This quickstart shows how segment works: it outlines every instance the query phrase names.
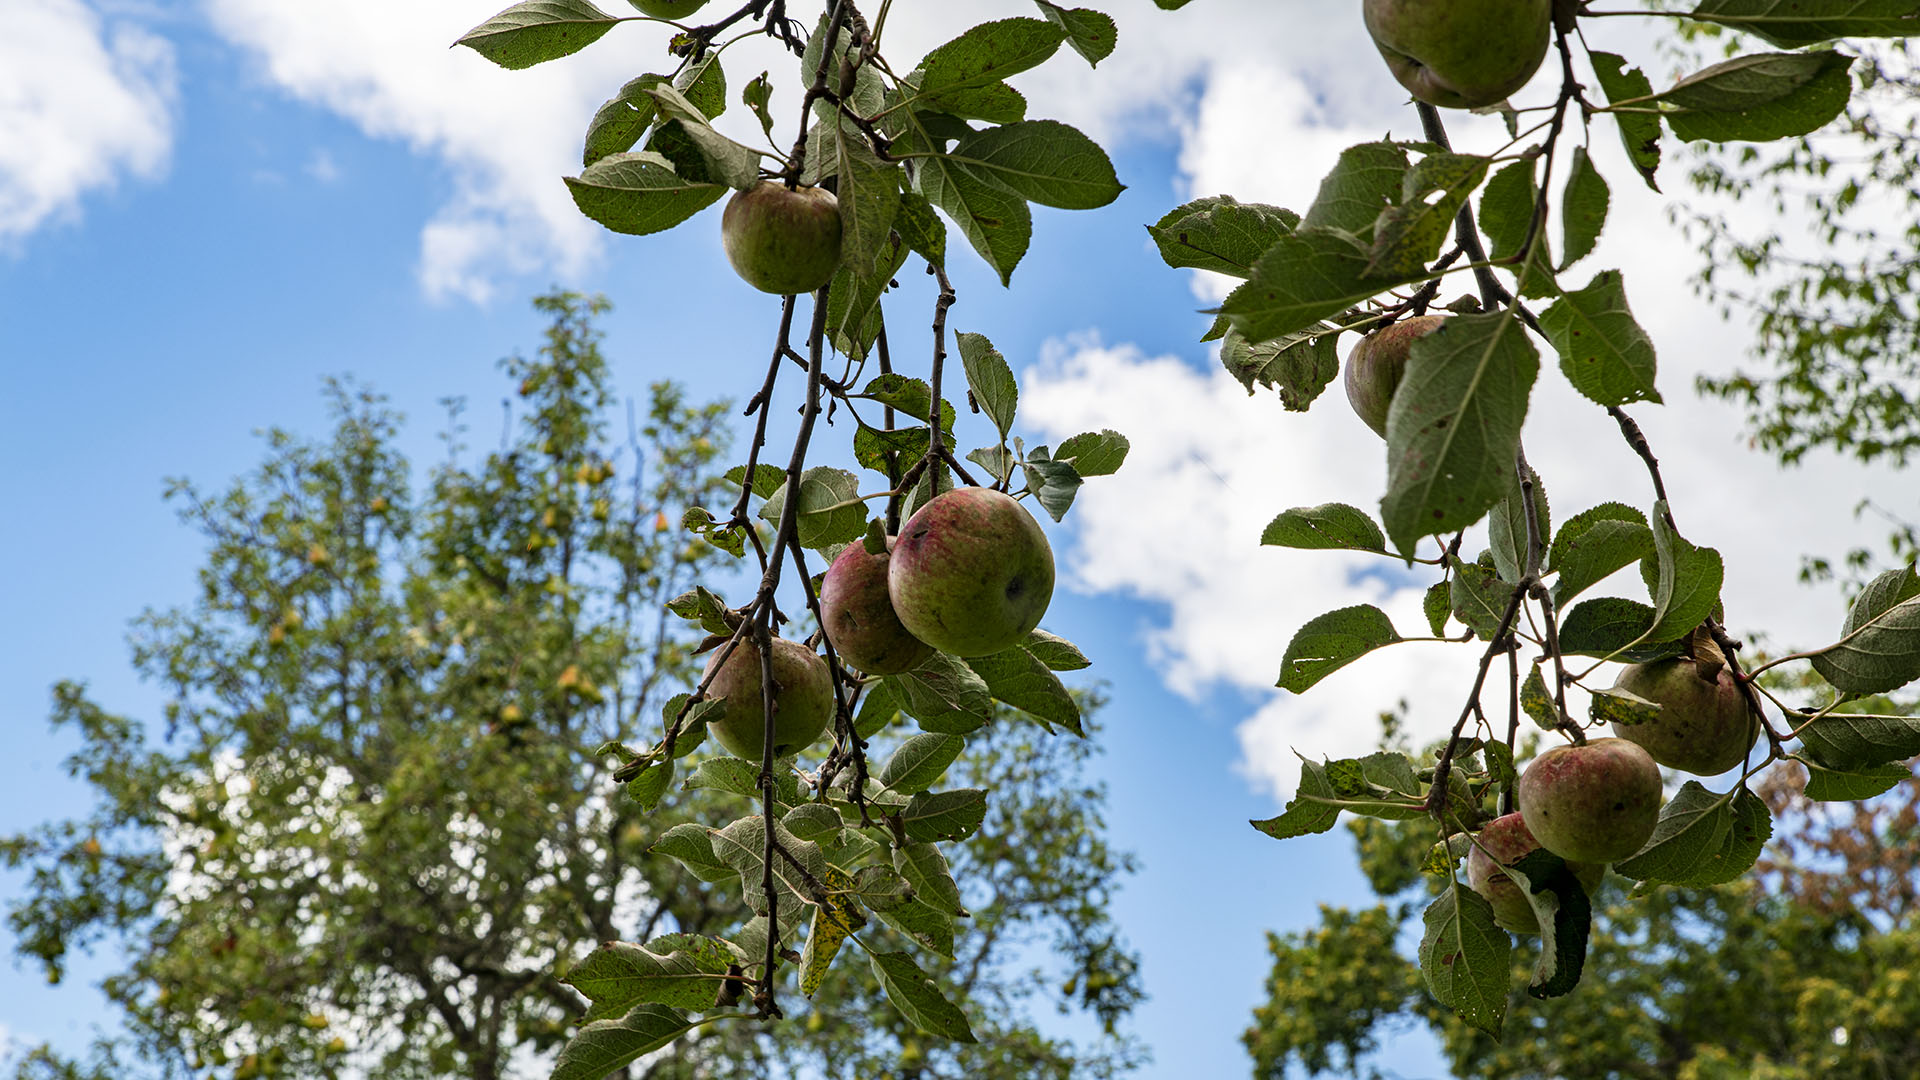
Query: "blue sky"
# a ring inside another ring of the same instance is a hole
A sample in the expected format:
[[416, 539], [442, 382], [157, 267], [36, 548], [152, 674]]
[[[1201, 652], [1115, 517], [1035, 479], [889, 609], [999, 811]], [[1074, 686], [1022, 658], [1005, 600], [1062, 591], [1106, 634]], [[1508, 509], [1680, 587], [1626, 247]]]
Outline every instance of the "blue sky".
[[[166, 476], [217, 486], [259, 459], [258, 428], [322, 429], [321, 378], [347, 372], [385, 391], [411, 419], [405, 440], [416, 461], [436, 454], [441, 397], [466, 396], [476, 440], [497, 422], [498, 356], [536, 347], [541, 323], [525, 299], [556, 282], [613, 298], [606, 348], [629, 394], [656, 378], [681, 379], [699, 396], [740, 395], [761, 364], [776, 307], [732, 276], [719, 252], [717, 208], [664, 236], [610, 237], [576, 218], [559, 182], [591, 107], [655, 55], [628, 26], [572, 62], [507, 74], [446, 43], [493, 12], [493, 1], [441, 0], [389, 11], [371, 0], [323, 6], [232, 0], [155, 4], [30, 0], [29, 32], [0, 43], [0, 77], [58, 81], [0, 156], [0, 360], [11, 384], [0, 408], [12, 517], [0, 553], [12, 568], [0, 685], [10, 752], [0, 759], [0, 831], [84, 807], [42, 722], [51, 681], [80, 677], [109, 708], [152, 717], [160, 697], [128, 673], [123, 631], [131, 615], [188, 600], [201, 549], [159, 497]], [[1257, 549], [1258, 527], [1282, 507], [1341, 499], [1367, 505], [1382, 478], [1377, 441], [1339, 407], [1295, 417], [1227, 382], [1198, 338], [1218, 285], [1163, 268], [1140, 227], [1190, 196], [1218, 191], [1303, 207], [1340, 145], [1413, 128], [1410, 110], [1362, 40], [1355, 11], [1311, 1], [1200, 0], [1176, 16], [1133, 0], [1106, 6], [1120, 18], [1121, 50], [1096, 72], [1068, 54], [1020, 81], [1042, 114], [1074, 121], [1107, 144], [1128, 190], [1109, 208], [1076, 214], [1037, 209], [1033, 248], [1005, 291], [968, 255], [956, 260], [954, 328], [987, 333], [1023, 376], [1023, 423], [1031, 442], [1112, 426], [1135, 440], [1123, 475], [1091, 485], [1054, 540], [1064, 577], [1047, 625], [1081, 644], [1113, 691], [1099, 769], [1112, 788], [1112, 836], [1144, 863], [1115, 913], [1144, 958], [1149, 1000], [1133, 1023], [1158, 1056], [1144, 1077], [1237, 1076], [1248, 1067], [1237, 1040], [1267, 969], [1262, 933], [1311, 925], [1318, 904], [1367, 902], [1344, 832], [1277, 845], [1243, 823], [1275, 812], [1294, 776], [1291, 748], [1319, 756], [1365, 749], [1379, 709], [1409, 697], [1417, 734], [1433, 730], [1456, 697], [1461, 658], [1413, 646], [1296, 699], [1269, 689], [1289, 633], [1319, 610], [1367, 600], [1416, 626], [1420, 583], [1352, 558]], [[1765, 517], [1736, 494], [1758, 483], [1795, 500], [1803, 532], [1772, 531], [1728, 558], [1734, 622], [1811, 635], [1834, 619], [1834, 598], [1787, 585], [1800, 553], [1859, 541], [1846, 512], [1877, 477], [1825, 459], [1790, 474], [1742, 452], [1738, 417], [1689, 397], [1691, 373], [1738, 360], [1745, 332], [1701, 317], [1686, 295], [1691, 253], [1663, 223], [1664, 200], [1629, 187], [1609, 131], [1593, 151], [1614, 180], [1619, 227], [1596, 258], [1627, 269], [1637, 311], [1661, 345], [1668, 402], [1642, 419], [1662, 453], [1717, 459], [1718, 472], [1670, 470], [1676, 503], [1721, 528], [1707, 544], [1760, 535]], [[1578, 439], [1609, 437], [1566, 391], [1542, 383], [1534, 462], [1567, 509], [1613, 497], [1646, 502], [1632, 468], [1596, 464]], [[104, 1015], [87, 983], [111, 966], [79, 964], [57, 990], [24, 968], [0, 968], [0, 1026], [75, 1047]], [[950, 36], [959, 15], [900, 0], [897, 38], [908, 55]], [[1409, 1077], [1439, 1073], [1428, 1041], [1408, 1036], [1382, 1058]], [[979, 17], [1032, 10], [1010, 2], [977, 4]]]

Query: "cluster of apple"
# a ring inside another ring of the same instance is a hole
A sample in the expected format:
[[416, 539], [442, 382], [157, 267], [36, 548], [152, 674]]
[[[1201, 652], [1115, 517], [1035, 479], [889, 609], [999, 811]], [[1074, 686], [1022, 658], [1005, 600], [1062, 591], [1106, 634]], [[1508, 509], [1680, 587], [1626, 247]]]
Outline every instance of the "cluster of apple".
[[1723, 664], [1683, 657], [1626, 666], [1614, 687], [1660, 707], [1652, 720], [1616, 726], [1617, 736], [1552, 748], [1538, 755], [1521, 774], [1516, 794], [1519, 810], [1487, 823], [1466, 860], [1469, 886], [1488, 900], [1500, 925], [1517, 933], [1538, 933], [1536, 917], [1519, 887], [1495, 865], [1510, 866], [1539, 847], [1561, 857], [1590, 894], [1598, 884], [1607, 864], [1639, 852], [1654, 833], [1663, 796], [1659, 765], [1702, 776], [1716, 776], [1742, 763], [1758, 735], [1758, 723], [1735, 679]]
[[[988, 656], [1016, 646], [1037, 627], [1049, 605], [1054, 583], [1054, 559], [1042, 528], [1014, 498], [988, 487], [950, 489], [928, 501], [876, 552], [859, 540], [846, 546], [824, 575], [820, 593], [824, 635], [843, 663], [871, 676], [899, 674], [917, 667], [937, 651], [964, 658]], [[829, 666], [807, 645], [784, 639], [772, 640], [773, 706], [776, 757], [794, 754], [813, 744], [826, 731], [835, 710]], [[765, 726], [761, 658], [751, 639], [744, 636], [714, 672], [710, 660], [708, 698], [722, 702], [707, 725], [726, 751], [749, 760], [761, 760]]]
[[[1758, 737], [1758, 722], [1731, 673], [1718, 661], [1682, 657], [1626, 666], [1613, 689], [1660, 708], [1651, 721], [1617, 725], [1617, 736], [1549, 749], [1534, 759], [1521, 776], [1516, 793], [1519, 810], [1490, 821], [1477, 836], [1467, 860], [1468, 884], [1490, 902], [1499, 925], [1517, 933], [1539, 933], [1537, 919], [1520, 887], [1500, 870], [1541, 847], [1562, 858], [1590, 894], [1610, 863], [1631, 856], [1645, 845], [1656, 827], [1662, 799], [1661, 765], [1701, 776], [1716, 776], [1740, 764]], [[1396, 323], [1365, 338], [1350, 351], [1343, 379], [1350, 404], [1363, 422], [1383, 437], [1394, 393], [1402, 380], [1413, 343], [1445, 327], [1445, 316], [1420, 316]]]

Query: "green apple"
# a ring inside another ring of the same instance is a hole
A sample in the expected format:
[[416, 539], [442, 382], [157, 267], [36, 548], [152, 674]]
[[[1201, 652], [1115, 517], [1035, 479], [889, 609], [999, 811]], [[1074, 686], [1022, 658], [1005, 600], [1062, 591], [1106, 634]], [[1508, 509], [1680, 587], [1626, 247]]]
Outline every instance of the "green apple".
[[1741, 764], [1758, 735], [1758, 721], [1749, 709], [1740, 686], [1724, 665], [1679, 658], [1626, 666], [1614, 685], [1661, 706], [1656, 718], [1640, 724], [1615, 724], [1616, 735], [1641, 746], [1660, 764], [1697, 775], [1715, 776]]
[[1617, 738], [1600, 738], [1581, 745], [1557, 746], [1538, 755], [1521, 775], [1517, 790], [1520, 813], [1529, 832], [1543, 847], [1569, 861], [1611, 863], [1640, 851], [1656, 827], [1662, 796], [1662, 782], [1658, 764], [1640, 745]]
[[1445, 321], [1445, 317], [1429, 315], [1403, 319], [1364, 338], [1350, 351], [1344, 374], [1345, 389], [1352, 408], [1367, 426], [1384, 438], [1392, 397], [1404, 375], [1410, 350], [1414, 342], [1438, 329]]
[[842, 224], [835, 195], [823, 189], [808, 186], [791, 191], [776, 181], [762, 181], [753, 187], [733, 194], [722, 215], [723, 245], [731, 265], [742, 278], [761, 291], [782, 295], [812, 292], [829, 282], [840, 263]]
[[[1511, 813], [1488, 822], [1475, 837], [1477, 843], [1468, 852], [1466, 869], [1469, 886], [1491, 904], [1497, 924], [1515, 933], [1538, 934], [1540, 929], [1537, 917], [1518, 883], [1502, 871], [1541, 846], [1527, 829], [1521, 813]], [[1568, 862], [1568, 868], [1591, 897], [1605, 874], [1604, 864]]]
[[1549, 47], [1553, 0], [1364, 0], [1363, 17], [1367, 29], [1396, 79], [1418, 100], [1445, 108], [1476, 108], [1499, 103], [1524, 86], [1539, 69]]
[[825, 633], [841, 661], [869, 675], [893, 675], [917, 666], [935, 652], [932, 647], [910, 634], [894, 611], [888, 588], [889, 553], [870, 554], [859, 540], [845, 548], [824, 575], [819, 595]]
[[709, 0], [628, 0], [631, 5], [645, 15], [660, 19], [680, 20], [692, 15], [705, 5]]
[[[775, 757], [797, 753], [814, 743], [830, 724], [835, 706], [830, 670], [824, 660], [802, 644], [774, 637], [772, 644]], [[709, 714], [708, 728], [720, 745], [732, 755], [754, 761], [761, 760], [764, 743], [764, 704], [760, 652], [750, 636], [742, 638], [714, 675], [717, 649], [705, 668], [713, 676], [706, 697], [722, 701], [722, 707]]]
[[937, 649], [961, 657], [987, 656], [1017, 645], [1038, 625], [1050, 602], [1055, 577], [1053, 556], [1043, 531], [1031, 515], [1010, 496], [984, 487], [965, 487], [943, 492], [921, 507], [903, 527], [890, 557], [888, 583], [894, 611], [909, 633]]

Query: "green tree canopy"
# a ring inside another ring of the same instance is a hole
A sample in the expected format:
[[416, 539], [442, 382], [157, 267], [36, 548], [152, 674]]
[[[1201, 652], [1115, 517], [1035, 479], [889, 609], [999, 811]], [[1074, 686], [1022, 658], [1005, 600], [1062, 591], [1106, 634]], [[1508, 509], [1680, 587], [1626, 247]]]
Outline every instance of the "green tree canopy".
[[[612, 441], [604, 417], [615, 399], [594, 323], [606, 302], [558, 292], [534, 302], [552, 321], [537, 357], [505, 359], [517, 414], [497, 451], [473, 455], [454, 409], [446, 459], [420, 483], [396, 447], [402, 421], [374, 392], [330, 383], [332, 433], [317, 442], [274, 428], [261, 466], [217, 492], [179, 481], [169, 492], [208, 545], [196, 603], [140, 616], [133, 631], [135, 668], [167, 690], [165, 716], [149, 723], [112, 713], [73, 681], [55, 687], [52, 722], [80, 744], [68, 765], [96, 797], [92, 814], [0, 838], [0, 856], [29, 877], [8, 917], [21, 949], [57, 981], [73, 952], [110, 948], [123, 960], [104, 986], [124, 1025], [81, 1062], [41, 1046], [15, 1067], [21, 1078], [162, 1076], [495, 1077], [539, 1075], [587, 1008], [564, 976], [598, 942], [733, 931], [746, 916], [736, 893], [654, 849], [669, 826], [722, 825], [754, 807], [699, 776], [663, 796], [675, 813], [650, 817], [613, 782], [618, 760], [593, 748], [653, 737], [669, 699], [697, 674], [700, 634], [667, 615], [666, 602], [724, 568], [723, 552], [679, 525], [685, 508], [733, 494], [716, 466], [728, 443], [723, 404], [691, 405], [671, 383], [653, 385], [642, 421], [623, 446]], [[954, 775], [997, 792], [990, 817], [953, 859], [967, 908], [937, 973], [971, 1014], [978, 1045], [922, 1037], [889, 1005], [865, 965], [846, 965], [776, 1038], [751, 1025], [713, 1024], [626, 1071], [631, 1076], [1054, 1077], [1115, 1075], [1141, 1056], [1119, 1026], [1140, 996], [1133, 954], [1120, 942], [1105, 905], [1133, 864], [1104, 839], [1104, 790], [1082, 774], [1092, 743], [1053, 736], [1005, 709], [954, 765]], [[1031, 1011], [1040, 1002], [1095, 1016], [1107, 1035], [1085, 1046], [1040, 1032]], [[689, 994], [717, 998], [721, 981], [696, 982]], [[879, 949], [896, 931], [865, 933]]]

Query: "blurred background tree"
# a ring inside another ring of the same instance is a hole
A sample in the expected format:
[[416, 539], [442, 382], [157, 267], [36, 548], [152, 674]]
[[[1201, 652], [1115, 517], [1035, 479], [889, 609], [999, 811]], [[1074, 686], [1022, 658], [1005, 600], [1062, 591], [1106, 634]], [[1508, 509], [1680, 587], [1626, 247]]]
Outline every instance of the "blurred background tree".
[[[145, 1076], [434, 1078], [536, 1076], [586, 1005], [559, 977], [598, 941], [729, 930], [747, 914], [736, 892], [704, 883], [672, 859], [648, 853], [664, 823], [730, 821], [751, 808], [720, 791], [676, 791], [650, 816], [622, 796], [596, 746], [651, 739], [662, 705], [698, 673], [697, 637], [664, 611], [668, 598], [732, 573], [727, 555], [678, 527], [685, 508], [734, 498], [718, 467], [728, 443], [724, 403], [690, 404], [672, 384], [658, 383], [623, 446], [610, 441], [605, 415], [615, 400], [595, 323], [606, 301], [557, 292], [534, 301], [552, 320], [537, 356], [502, 361], [519, 399], [499, 450], [472, 458], [457, 403], [449, 403], [446, 457], [421, 488], [395, 444], [402, 422], [377, 393], [342, 382], [327, 386], [334, 430], [322, 442], [271, 429], [262, 465], [218, 494], [178, 481], [168, 492], [208, 544], [198, 603], [135, 620], [133, 664], [168, 691], [164, 719], [150, 723], [110, 713], [73, 681], [54, 687], [52, 722], [80, 744], [67, 765], [96, 795], [93, 814], [0, 838], [0, 858], [28, 873], [24, 896], [7, 914], [22, 951], [57, 981], [74, 951], [110, 949], [124, 964], [103, 986], [124, 1022], [78, 1061], [39, 1046], [13, 1065], [21, 1080], [103, 1080]], [[959, 988], [981, 1042], [955, 1046], [913, 1034], [862, 965], [848, 965], [787, 1025], [717, 1025], [626, 1071], [633, 1077], [1109, 1077], [1142, 1056], [1120, 1026], [1141, 995], [1134, 961], [1107, 915], [1107, 900], [1134, 865], [1104, 837], [1104, 789], [1083, 775], [1093, 742], [1049, 736], [1011, 710], [970, 745], [957, 770], [998, 794], [991, 817], [954, 865], [974, 914], [954, 940], [942, 984]], [[1092, 1017], [1099, 1033], [1081, 1043], [1041, 1033], [1032, 1012], [1041, 1003]]]

